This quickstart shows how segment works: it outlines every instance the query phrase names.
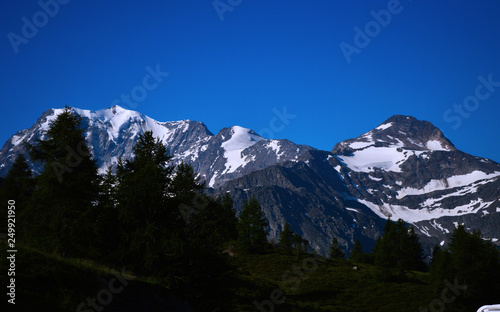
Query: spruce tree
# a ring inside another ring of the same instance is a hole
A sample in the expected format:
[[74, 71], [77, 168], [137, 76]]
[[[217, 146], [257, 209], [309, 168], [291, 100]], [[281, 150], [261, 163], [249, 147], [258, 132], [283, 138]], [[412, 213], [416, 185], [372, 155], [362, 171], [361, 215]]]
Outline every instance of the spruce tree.
[[237, 228], [238, 220], [236, 216], [236, 212], [233, 206], [233, 201], [227, 192], [224, 196], [215, 199], [214, 209], [210, 209], [211, 205], [207, 211], [208, 215], [212, 216], [211, 221], [212, 219], [213, 226], [205, 225], [206, 231], [210, 231], [213, 232], [213, 236], [217, 237], [217, 242], [220, 247], [225, 247], [225, 244], [236, 240], [238, 235]]
[[451, 268], [444, 272], [446, 276], [439, 276], [439, 278], [457, 279], [459, 284], [466, 287], [464, 298], [473, 301], [489, 301], [497, 299], [500, 291], [500, 255], [496, 246], [489, 241], [483, 240], [480, 231], [475, 230], [471, 233], [467, 232], [463, 225], [459, 225], [452, 234], [451, 240], [448, 246], [449, 260], [445, 265]]
[[85, 140], [85, 131], [82, 127], [81, 117], [75, 114], [69, 107], [65, 108], [50, 125], [45, 134], [45, 140], [37, 139], [33, 145], [26, 144], [31, 159], [42, 164], [43, 169], [40, 175], [36, 177], [36, 186], [29, 204], [25, 228], [29, 233], [30, 239], [38, 246], [50, 251], [69, 256], [88, 257], [94, 257], [93, 250], [95, 234], [95, 221], [96, 217], [95, 204], [98, 193], [99, 178], [97, 172], [97, 165]]
[[[6, 209], [8, 200], [15, 200], [16, 215], [20, 216], [26, 208], [29, 198], [30, 197], [34, 187], [34, 180], [32, 176], [32, 172], [26, 159], [23, 154], [19, 154], [8, 172], [6, 177], [0, 188], [0, 200]], [[6, 217], [8, 212], [4, 212], [1, 217], [1, 224], [0, 229], [6, 231], [7, 227]], [[20, 220], [21, 216], [17, 219]]]
[[430, 266], [431, 268], [439, 262], [441, 255], [442, 257], [443, 251], [438, 243], [436, 244], [433, 249], [433, 253], [432, 251]]
[[290, 224], [286, 221], [285, 224], [281, 233], [280, 234], [279, 241], [279, 245], [285, 249], [286, 251], [290, 251], [293, 245], [293, 234], [294, 234], [290, 229]]
[[[400, 277], [404, 276], [408, 270], [420, 270], [424, 268], [422, 247], [421, 246], [418, 238], [412, 226], [407, 227], [402, 219], [399, 219], [396, 223], [388, 219], [385, 225], [384, 232], [384, 236], [378, 239], [374, 250], [375, 264], [384, 269], [390, 269], [394, 268], [398, 270]], [[390, 274], [387, 270], [385, 274]]]
[[[172, 204], [177, 207], [184, 220], [185, 224], [188, 225], [191, 223], [191, 218], [200, 213], [208, 204], [208, 200], [206, 196], [202, 195], [205, 185], [204, 183], [200, 183], [200, 180], [191, 165], [183, 163], [180, 163], [175, 169], [175, 174], [170, 185], [169, 190], [173, 197]], [[179, 226], [186, 226], [183, 224]]]
[[424, 271], [428, 268], [424, 260], [423, 250], [417, 234], [416, 234], [413, 226], [408, 226], [410, 227], [405, 227], [406, 231], [404, 232], [403, 239], [403, 246], [407, 246], [402, 251], [402, 262], [403, 270], [415, 270]]
[[237, 226], [238, 220], [236, 216], [236, 212], [234, 208], [234, 201], [227, 192], [226, 194], [219, 199], [221, 207], [219, 227], [223, 229], [224, 237], [228, 240], [226, 241], [236, 240], [238, 235], [237, 230]]
[[99, 252], [101, 258], [111, 263], [119, 263], [119, 258], [117, 257], [118, 247], [118, 243], [121, 239], [120, 234], [121, 227], [116, 206], [117, 200], [117, 196], [116, 192], [117, 188], [117, 178], [109, 167], [105, 174], [101, 179], [100, 189], [98, 199], [98, 210], [96, 219], [97, 237]]
[[228, 273], [231, 269], [223, 252], [228, 247], [229, 243], [237, 239], [237, 220], [232, 200], [227, 193], [222, 197], [214, 198], [203, 193], [205, 184], [200, 182], [191, 165], [181, 164], [177, 167], [170, 189], [170, 194], [181, 216], [179, 224], [181, 226], [176, 229], [179, 240], [170, 239], [171, 244], [177, 243], [175, 247], [169, 249], [169, 253], [174, 253], [176, 257], [169, 257], [168, 268], [165, 275], [174, 275], [176, 280], [182, 279], [182, 286], [196, 298], [204, 298], [205, 303], [218, 298], [219, 302], [228, 297], [227, 279]]
[[204, 195], [206, 199], [206, 206], [195, 215], [192, 217], [192, 221], [188, 224], [187, 228], [193, 229], [188, 235], [188, 237], [195, 242], [197, 249], [206, 249], [207, 252], [215, 253], [219, 253], [226, 249], [228, 243], [237, 239], [237, 231], [236, 227], [237, 223], [235, 212], [232, 207], [226, 206], [230, 203], [223, 204], [223, 201], [219, 198], [215, 199]]
[[357, 262], [362, 262], [365, 254], [361, 243], [359, 239], [356, 239], [354, 243], [353, 247], [350, 253], [349, 258], [350, 259]]
[[332, 259], [342, 259], [346, 256], [345, 255], [340, 246], [336, 237], [334, 237], [330, 246], [329, 253], [329, 257]]
[[175, 169], [175, 176], [173, 177], [170, 189], [176, 198], [180, 200], [180, 202], [189, 203], [194, 199], [195, 195], [200, 193], [204, 189], [205, 183], [200, 183], [200, 179], [194, 171], [193, 167], [191, 165], [181, 162]]
[[241, 250], [245, 252], [262, 252], [267, 242], [266, 233], [265, 229], [268, 223], [264, 216], [262, 209], [256, 198], [253, 195], [250, 200], [247, 199], [244, 204], [240, 216], [240, 220], [238, 224], [238, 241]]
[[297, 251], [297, 255], [299, 255], [302, 253], [306, 251], [307, 246], [309, 243], [309, 241], [303, 238], [297, 233], [293, 233], [292, 238], [293, 244], [295, 247]]
[[169, 204], [169, 191], [171, 184], [172, 167], [167, 164], [172, 159], [165, 145], [158, 139], [154, 138], [152, 132], [148, 131], [139, 136], [133, 151], [135, 155], [133, 159], [119, 162], [117, 169], [117, 199], [116, 206], [119, 213], [119, 219], [122, 226], [121, 233], [122, 237], [120, 249], [120, 255], [125, 262], [144, 272], [149, 272], [164, 261], [162, 257], [167, 251], [175, 226], [175, 222], [180, 218], [176, 207]]
[[433, 250], [432, 257], [429, 269], [430, 274], [432, 278], [434, 289], [437, 292], [441, 291], [443, 286], [443, 281], [446, 280], [453, 281], [454, 277], [454, 271], [451, 265], [451, 258], [449, 250], [447, 248], [443, 249], [438, 245], [436, 245]]

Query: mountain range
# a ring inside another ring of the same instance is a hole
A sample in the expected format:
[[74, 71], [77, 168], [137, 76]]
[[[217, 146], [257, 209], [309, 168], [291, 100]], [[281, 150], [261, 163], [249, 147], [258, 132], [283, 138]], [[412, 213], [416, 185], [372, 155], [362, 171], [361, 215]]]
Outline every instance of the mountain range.
[[[115, 166], [120, 158], [131, 158], [136, 140], [140, 134], [150, 131], [166, 145], [173, 156], [172, 163], [177, 164], [183, 162], [191, 164], [213, 194], [229, 193], [235, 202], [235, 207], [240, 210], [244, 201], [250, 194], [257, 197], [269, 222], [269, 239], [277, 240], [285, 222], [289, 222], [292, 230], [307, 239], [312, 247], [320, 253], [326, 253], [332, 238], [336, 236], [344, 250], [350, 250], [355, 239], [359, 238], [367, 251], [373, 246], [377, 237], [383, 233], [385, 219], [401, 219], [414, 226], [426, 253], [430, 253], [435, 244], [446, 244], [456, 226], [463, 223], [469, 229], [480, 229], [484, 238], [500, 246], [500, 164], [489, 159], [473, 156], [459, 150], [432, 123], [409, 116], [394, 115], [362, 136], [337, 143], [331, 151], [318, 150], [306, 145], [299, 145], [287, 140], [266, 139], [249, 129], [237, 126], [222, 129], [214, 136], [202, 122], [188, 120], [160, 122], [138, 112], [125, 109], [118, 105], [106, 109], [95, 111], [72, 108], [75, 113], [81, 116], [86, 138], [101, 173]], [[5, 176], [18, 153], [25, 153], [23, 142], [33, 143], [36, 138], [43, 139], [51, 123], [64, 109], [50, 109], [43, 113], [31, 128], [19, 131], [8, 140], [0, 151], [0, 176]], [[41, 172], [40, 164], [31, 163], [34, 173]]]

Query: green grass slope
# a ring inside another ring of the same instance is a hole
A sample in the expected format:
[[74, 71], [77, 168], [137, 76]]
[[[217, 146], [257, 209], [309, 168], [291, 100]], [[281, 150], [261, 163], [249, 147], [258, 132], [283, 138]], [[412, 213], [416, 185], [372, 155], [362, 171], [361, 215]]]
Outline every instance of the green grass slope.
[[[233, 268], [232, 276], [224, 286], [224, 292], [228, 294], [224, 299], [216, 304], [219, 308], [211, 307], [202, 302], [184, 303], [191, 299], [183, 298], [183, 294], [164, 286], [161, 281], [148, 277], [136, 277], [133, 272], [118, 273], [113, 269], [80, 259], [66, 259], [27, 248], [19, 248], [16, 257], [16, 301], [15, 310], [10, 304], [0, 311], [270, 311], [427, 311], [440, 310], [440, 292], [436, 292], [431, 284], [427, 273], [410, 272], [404, 280], [387, 281], [380, 278], [380, 273], [377, 268], [371, 265], [354, 263], [347, 260], [333, 260], [306, 254], [298, 255], [285, 254], [282, 250], [274, 250], [266, 254], [233, 257], [228, 260]], [[0, 246], [3, 254], [0, 260], [0, 278], [3, 285], [7, 285], [7, 262], [5, 252], [8, 248], [3, 242]], [[444, 304], [445, 311], [466, 311], [455, 299], [454, 302]], [[101, 306], [97, 300], [98, 308], [91, 308], [86, 299], [99, 298], [108, 304]], [[1, 306], [5, 305], [8, 298], [4, 295]], [[112, 298], [108, 298], [106, 294], [112, 294]]]

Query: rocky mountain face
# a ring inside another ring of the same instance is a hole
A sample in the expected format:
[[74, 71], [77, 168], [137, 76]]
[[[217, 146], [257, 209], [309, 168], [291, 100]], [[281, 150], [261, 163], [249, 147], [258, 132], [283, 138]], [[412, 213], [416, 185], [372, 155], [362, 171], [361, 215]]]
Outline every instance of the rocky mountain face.
[[[351, 248], [355, 239], [359, 238], [367, 251], [371, 248], [382, 231], [386, 218], [396, 220], [401, 218], [415, 227], [428, 254], [436, 243], [445, 244], [454, 228], [461, 222], [471, 229], [480, 229], [484, 237], [500, 245], [500, 164], [490, 160], [469, 155], [456, 149], [440, 130], [427, 121], [421, 121], [409, 116], [393, 116], [377, 127], [361, 136], [338, 143], [329, 153], [285, 140], [267, 140], [251, 130], [236, 126], [222, 129], [217, 135], [212, 134], [203, 123], [194, 121], [159, 122], [139, 113], [116, 106], [97, 112], [73, 109], [80, 115], [87, 130], [86, 137], [102, 172], [115, 165], [120, 157], [126, 158], [133, 157], [133, 148], [139, 134], [150, 131], [167, 145], [174, 157], [173, 163], [189, 162], [210, 187], [210, 192], [218, 194], [229, 192], [235, 201], [236, 207], [240, 209], [247, 196], [256, 195], [269, 221], [269, 238], [277, 240], [285, 222], [289, 221], [292, 230], [302, 235], [320, 253], [326, 253], [333, 237], [337, 237], [347, 251]], [[62, 109], [53, 109], [44, 113], [30, 129], [21, 130], [7, 141], [0, 152], [0, 176], [4, 176], [18, 153], [24, 152], [22, 141], [33, 142], [35, 138], [44, 138], [44, 132]], [[34, 170], [41, 170], [34, 164]]]
[[263, 169], [226, 183], [221, 190], [232, 194], [235, 199], [241, 203], [249, 191], [256, 195], [265, 208], [266, 215], [270, 222], [270, 237], [277, 239], [285, 220], [291, 223], [292, 229], [307, 238], [315, 248], [325, 251], [334, 236], [349, 250], [354, 239], [359, 237], [367, 249], [374, 244], [376, 237], [382, 233], [382, 220], [389, 218], [396, 220], [400, 218], [415, 226], [428, 255], [436, 243], [445, 244], [458, 223], [465, 223], [468, 229], [481, 229], [484, 237], [498, 244], [500, 233], [500, 164], [490, 160], [469, 155], [456, 149], [440, 130], [428, 122], [405, 116], [393, 116], [381, 125], [357, 138], [338, 143], [331, 152], [311, 151], [302, 155], [299, 159]]
[[[100, 111], [92, 111], [73, 108], [74, 112], [82, 117], [82, 127], [86, 128], [86, 139], [99, 166], [99, 170], [102, 174], [110, 167], [115, 167], [120, 158], [128, 159], [133, 156], [133, 148], [139, 135], [147, 131], [152, 131], [154, 136], [159, 138], [169, 149], [170, 153], [174, 156], [173, 165], [182, 162], [191, 164], [209, 186], [214, 187], [232, 179], [285, 160], [294, 159], [312, 147], [295, 144], [287, 140], [267, 140], [261, 137], [251, 130], [237, 126], [222, 129], [217, 135], [212, 134], [203, 123], [189, 120], [166, 122], [159, 122], [138, 112], [127, 110], [119, 106], [114, 106]], [[0, 151], [0, 176], [5, 176], [14, 161], [17, 154], [25, 152], [23, 141], [34, 143], [36, 138], [45, 139], [44, 131], [48, 129], [50, 124], [63, 110], [59, 109], [50, 109], [42, 114], [31, 128], [19, 131], [8, 140]], [[42, 169], [36, 164], [32, 164], [36, 173]]]
[[337, 237], [339, 243], [349, 250], [353, 245], [355, 239], [359, 238], [365, 248], [369, 250], [374, 246], [376, 238], [381, 235], [385, 221], [365, 205], [361, 204], [351, 192], [343, 177], [336, 169], [342, 166], [332, 153], [324, 151], [312, 150], [306, 153], [296, 160], [288, 161], [256, 171], [226, 183], [216, 191], [222, 193], [228, 192], [234, 200], [237, 207], [241, 207], [248, 196], [255, 195], [261, 205], [268, 220], [270, 229], [269, 237], [277, 242], [286, 220], [291, 224], [291, 229], [308, 240], [311, 246], [319, 252], [326, 253], [333, 237]]
[[394, 116], [374, 129], [353, 140], [348, 140], [337, 144], [332, 151], [344, 166], [341, 171], [350, 190], [360, 203], [365, 205], [382, 218], [402, 219], [414, 225], [422, 235], [422, 239], [430, 244], [439, 243], [444, 244], [458, 223], [465, 223], [469, 229], [481, 229], [484, 236], [498, 242], [500, 233], [497, 221], [500, 210], [500, 164], [490, 160], [473, 156], [457, 150], [441, 131], [428, 122], [420, 121], [408, 116]]

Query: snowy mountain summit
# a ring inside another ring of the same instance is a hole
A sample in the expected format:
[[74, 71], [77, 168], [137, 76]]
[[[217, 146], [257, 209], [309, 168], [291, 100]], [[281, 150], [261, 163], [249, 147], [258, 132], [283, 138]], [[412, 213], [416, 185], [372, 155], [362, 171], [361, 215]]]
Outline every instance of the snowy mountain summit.
[[[90, 146], [94, 157], [98, 162], [100, 174], [104, 172], [109, 168], [116, 166], [120, 158], [128, 159], [133, 156], [133, 149], [139, 135], [149, 130], [166, 145], [173, 156], [173, 165], [182, 162], [191, 164], [200, 175], [202, 179], [208, 182], [209, 186], [216, 186], [228, 180], [245, 174], [253, 170], [260, 169], [278, 162], [296, 158], [311, 147], [295, 144], [287, 140], [268, 140], [258, 135], [252, 130], [237, 126], [222, 129], [217, 135], [212, 134], [202, 122], [188, 120], [161, 122], [155, 120], [143, 114], [116, 105], [106, 109], [95, 111], [73, 108], [74, 112], [82, 117], [82, 126], [86, 128], [86, 139]], [[36, 137], [43, 139], [50, 124], [64, 109], [50, 109], [42, 114], [31, 128], [19, 131], [6, 142], [0, 152], [0, 158], [2, 165], [0, 169], [0, 176], [5, 176], [17, 154], [24, 152], [24, 147], [21, 142], [33, 143]], [[34, 172], [38, 172], [42, 169], [33, 163]]]
[[[74, 112], [82, 117], [82, 125], [86, 130], [85, 136], [101, 173], [115, 166], [120, 158], [128, 159], [133, 157], [133, 149], [140, 134], [150, 131], [166, 145], [173, 156], [173, 165], [183, 162], [191, 164], [202, 180], [217, 193], [229, 192], [235, 201], [236, 207], [240, 207], [249, 194], [255, 195], [261, 204], [269, 222], [269, 237], [277, 239], [286, 219], [291, 225], [293, 230], [311, 242], [311, 246], [324, 253], [335, 235], [346, 249], [352, 247], [353, 239], [360, 238], [369, 247], [381, 233], [385, 219], [402, 219], [414, 225], [429, 253], [435, 243], [445, 243], [458, 223], [465, 223], [470, 229], [480, 229], [485, 237], [499, 244], [500, 234], [500, 164], [488, 159], [473, 156], [456, 149], [440, 130], [429, 122], [407, 116], [395, 115], [376, 127], [358, 137], [340, 142], [329, 152], [283, 140], [266, 139], [249, 129], [239, 126], [223, 128], [214, 136], [202, 122], [188, 120], [160, 122], [138, 112], [125, 109], [118, 105], [106, 109], [95, 111], [73, 108]], [[8, 140], [0, 151], [0, 176], [5, 176], [18, 153], [25, 153], [22, 141], [33, 143], [36, 138], [43, 139], [46, 131], [62, 109], [50, 109], [43, 113], [31, 128], [19, 131]], [[38, 164], [31, 164], [36, 173], [41, 171]]]
[[[437, 127], [426, 121], [421, 121], [409, 116], [396, 115], [359, 137], [343, 141], [335, 145], [331, 152], [319, 151], [310, 151], [302, 156], [297, 163], [286, 163], [277, 168], [273, 166], [229, 182], [223, 188], [235, 195], [236, 200], [242, 201], [246, 196], [244, 190], [252, 190], [253, 185], [259, 185], [259, 198], [265, 206], [271, 207], [268, 216], [273, 237], [278, 238], [281, 220], [287, 220], [292, 224], [300, 224], [293, 230], [301, 233], [320, 250], [327, 250], [332, 238], [336, 237], [349, 248], [355, 238], [364, 238], [367, 245], [382, 232], [373, 217], [396, 220], [400, 218], [413, 225], [427, 249], [428, 254], [436, 243], [445, 244], [458, 223], [465, 223], [470, 229], [481, 229], [485, 237], [500, 244], [500, 164], [488, 159], [473, 156], [456, 149]], [[286, 204], [281, 203], [286, 197]]]
[[[468, 220], [478, 217], [484, 217], [489, 214], [500, 212], [500, 164], [490, 160], [470, 155], [456, 149], [440, 130], [427, 121], [420, 121], [412, 117], [396, 115], [390, 118], [379, 126], [355, 139], [346, 140], [337, 144], [332, 151], [344, 166], [340, 172], [344, 176], [348, 186], [358, 200], [382, 218], [402, 219], [415, 225], [428, 237], [439, 237], [452, 232], [455, 226], [453, 222]], [[487, 185], [488, 191], [480, 191]], [[483, 230], [491, 229], [484, 226]]]
[[454, 146], [443, 134], [439, 129], [427, 121], [422, 121], [410, 116], [395, 115], [391, 117], [382, 124], [357, 138], [346, 140], [337, 144], [332, 151], [337, 154], [348, 155], [356, 151], [360, 151], [372, 147], [395, 148], [399, 148], [407, 150], [426, 151], [440, 150], [445, 151], [457, 150]]

